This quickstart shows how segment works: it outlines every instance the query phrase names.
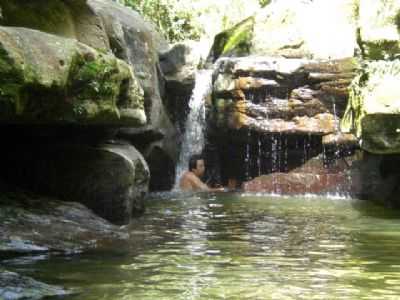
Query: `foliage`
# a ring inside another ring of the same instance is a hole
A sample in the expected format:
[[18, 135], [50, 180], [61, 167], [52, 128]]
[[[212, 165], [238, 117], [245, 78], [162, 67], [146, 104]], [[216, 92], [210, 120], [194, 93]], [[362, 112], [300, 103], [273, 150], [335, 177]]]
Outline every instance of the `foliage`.
[[170, 42], [174, 42], [187, 39], [197, 40], [203, 32], [194, 22], [193, 11], [182, 9], [179, 4], [179, 0], [117, 0], [121, 3], [132, 8], [151, 21], [155, 23], [157, 27], [160, 31]]
[[228, 29], [247, 18], [251, 16], [261, 8], [269, 4], [272, 0], [221, 0], [217, 1], [211, 0], [199, 0], [195, 1], [187, 0], [114, 0], [133, 8], [146, 18], [156, 24], [162, 34], [171, 42], [175, 42], [188, 39], [193, 40], [207, 39], [212, 41], [216, 34]]

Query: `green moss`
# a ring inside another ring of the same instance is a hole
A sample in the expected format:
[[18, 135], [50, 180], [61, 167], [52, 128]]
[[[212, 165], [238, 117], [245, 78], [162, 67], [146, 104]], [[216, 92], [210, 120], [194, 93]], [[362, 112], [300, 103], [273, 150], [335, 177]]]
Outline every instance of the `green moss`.
[[400, 57], [400, 46], [399, 41], [391, 41], [384, 40], [376, 42], [362, 42], [363, 55], [365, 59], [380, 60], [392, 60]]
[[217, 60], [221, 56], [241, 56], [248, 55], [250, 51], [250, 45], [253, 33], [254, 25], [255, 20], [254, 17], [249, 17], [232, 28], [225, 31], [219, 34], [215, 37], [214, 44], [212, 48], [211, 56], [213, 56], [208, 59]]

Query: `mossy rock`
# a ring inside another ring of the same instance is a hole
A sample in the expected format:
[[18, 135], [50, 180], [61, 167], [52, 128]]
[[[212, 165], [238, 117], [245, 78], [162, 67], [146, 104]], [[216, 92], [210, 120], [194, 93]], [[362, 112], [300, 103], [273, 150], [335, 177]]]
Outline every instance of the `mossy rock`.
[[67, 39], [29, 29], [0, 27], [0, 123], [26, 123], [43, 124], [64, 123], [109, 125], [113, 124], [133, 126], [143, 125], [146, 120], [143, 104], [143, 92], [129, 65], [111, 55], [101, 53], [73, 39]]
[[254, 24], [254, 17], [249, 17], [231, 28], [216, 35], [212, 49], [210, 54], [208, 60], [214, 61], [222, 56], [245, 56], [249, 54], [250, 50], [250, 45], [252, 37]]
[[370, 152], [379, 154], [400, 153], [400, 104], [399, 100], [400, 96], [400, 60], [392, 61], [376, 61], [368, 63], [361, 69], [360, 74], [356, 77], [351, 86], [349, 103], [341, 124], [342, 131], [349, 132], [354, 132], [361, 141], [361, 147]]

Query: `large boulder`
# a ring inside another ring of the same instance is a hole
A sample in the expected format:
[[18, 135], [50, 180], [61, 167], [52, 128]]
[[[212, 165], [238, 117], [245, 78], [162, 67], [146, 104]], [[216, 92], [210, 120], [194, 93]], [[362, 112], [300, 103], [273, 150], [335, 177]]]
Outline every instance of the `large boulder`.
[[124, 144], [108, 144], [96, 145], [74, 144], [28, 144], [20, 143], [15, 146], [11, 145], [2, 151], [2, 160], [3, 166], [1, 175], [9, 182], [35, 191], [39, 193], [56, 196], [62, 200], [82, 203], [91, 209], [100, 216], [116, 224], [127, 224], [133, 215], [142, 212], [144, 208], [144, 197], [148, 190], [149, 178], [149, 171], [146, 163], [140, 153], [132, 146]]
[[355, 133], [361, 141], [361, 147], [369, 152], [380, 154], [400, 153], [400, 105], [398, 100], [400, 96], [400, 89], [399, 85], [400, 75], [400, 60], [389, 61], [377, 61], [366, 64], [351, 86], [351, 95], [347, 109], [341, 125], [343, 131]]
[[[168, 47], [166, 42], [155, 29], [155, 26], [146, 21], [136, 12], [111, 1], [97, 0], [89, 0], [88, 4], [102, 19], [111, 45], [111, 49], [115, 55], [133, 66], [140, 83], [143, 88], [144, 92], [146, 114], [148, 118], [147, 125], [140, 128], [124, 128], [120, 130], [119, 137], [128, 140], [143, 153], [152, 153], [148, 149], [154, 147], [154, 143], [161, 149], [163, 153], [174, 165], [177, 160], [178, 154], [178, 134], [169, 114], [161, 97], [164, 88], [161, 73], [160, 67], [158, 63], [158, 53], [167, 51]], [[164, 177], [168, 176], [173, 173], [173, 169], [165, 168], [165, 173], [162, 173]], [[149, 166], [152, 168], [158, 168], [158, 166]], [[152, 138], [141, 138], [147, 136]], [[151, 180], [157, 180], [156, 177]]]
[[[178, 135], [161, 97], [164, 90], [164, 86], [158, 61], [158, 52], [164, 52], [168, 50], [168, 44], [165, 40], [157, 31], [155, 26], [146, 20], [135, 11], [113, 1], [103, 0], [56, 0], [49, 3], [45, 1], [38, 1], [28, 2], [19, 0], [5, 1], [0, 1], [2, 12], [2, 17], [0, 24], [7, 26], [15, 26], [32, 28], [55, 35], [72, 38], [97, 50], [105, 56], [112, 57], [111, 53], [116, 57], [124, 61], [133, 68], [133, 73], [144, 93], [141, 109], [145, 109], [147, 121], [144, 125], [143, 110], [138, 114], [138, 110], [132, 110], [129, 100], [121, 99], [117, 104], [125, 108], [121, 116], [121, 120], [116, 120], [113, 124], [123, 126], [120, 137], [128, 140], [141, 149], [152, 147], [155, 142], [174, 163], [177, 159], [178, 153]], [[127, 88], [127, 81], [124, 79], [122, 89], [123, 94]], [[140, 122], [130, 122], [126, 117], [140, 119]], [[142, 136], [150, 136], [153, 138], [142, 140]], [[24, 17], [20, 17], [21, 10], [25, 12]], [[93, 88], [98, 88], [96, 84]], [[141, 125], [139, 129], [137, 125]]]
[[73, 39], [62, 38], [31, 29], [6, 27], [0, 27], [0, 123], [50, 124], [89, 124], [112, 125], [127, 125], [134, 126], [143, 125], [146, 121], [143, 104], [143, 92], [129, 65], [113, 56], [99, 52]]

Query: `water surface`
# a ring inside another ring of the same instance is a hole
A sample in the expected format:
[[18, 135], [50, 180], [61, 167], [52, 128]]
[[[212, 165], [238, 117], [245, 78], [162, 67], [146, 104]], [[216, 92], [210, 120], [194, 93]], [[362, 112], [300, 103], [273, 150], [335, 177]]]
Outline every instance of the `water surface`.
[[400, 214], [364, 201], [319, 197], [289, 197], [253, 196], [237, 194], [219, 194], [187, 195], [165, 194], [155, 195], [149, 199], [147, 213], [129, 226], [133, 237], [128, 249], [116, 249], [115, 253], [57, 257], [39, 256], [34, 259], [18, 259], [7, 262], [7, 268], [46, 282], [80, 290], [81, 294], [66, 299], [130, 299], [280, 299], [400, 299]]

